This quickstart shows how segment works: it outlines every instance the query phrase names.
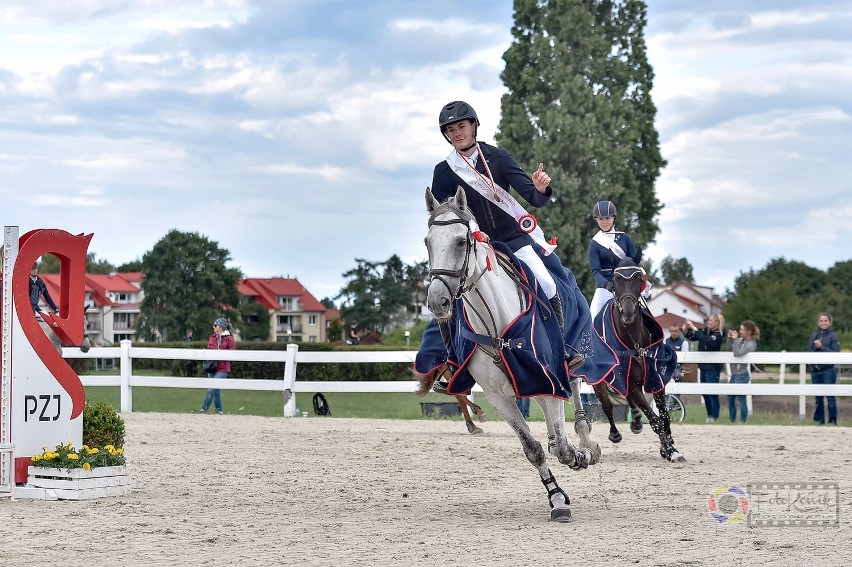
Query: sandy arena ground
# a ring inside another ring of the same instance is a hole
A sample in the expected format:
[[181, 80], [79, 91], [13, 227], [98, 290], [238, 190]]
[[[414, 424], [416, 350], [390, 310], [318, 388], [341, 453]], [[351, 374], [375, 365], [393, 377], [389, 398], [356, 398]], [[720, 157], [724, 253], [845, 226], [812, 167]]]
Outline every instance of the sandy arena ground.
[[[618, 446], [607, 442], [603, 426], [592, 431], [604, 450], [604, 462], [579, 473], [553, 462], [550, 467], [572, 500], [572, 523], [551, 524], [544, 489], [507, 424], [497, 421], [484, 422], [485, 435], [469, 436], [461, 422], [444, 420], [405, 421], [158, 414], [124, 414], [127, 425], [126, 453], [133, 468], [133, 495], [83, 502], [0, 499], [0, 534], [3, 566], [44, 564], [203, 565], [299, 565], [304, 566], [457, 565], [462, 566], [595, 565], [725, 566], [730, 565], [842, 565], [852, 559], [852, 492], [852, 429], [827, 427], [675, 426], [675, 443], [690, 461], [681, 467], [663, 461], [649, 429], [637, 436], [622, 428], [626, 439]], [[713, 519], [706, 509], [709, 495], [720, 485], [746, 486], [750, 482], [839, 482], [839, 527], [749, 527], [745, 521], [723, 524]], [[546, 441], [543, 423], [532, 424], [538, 439]]]

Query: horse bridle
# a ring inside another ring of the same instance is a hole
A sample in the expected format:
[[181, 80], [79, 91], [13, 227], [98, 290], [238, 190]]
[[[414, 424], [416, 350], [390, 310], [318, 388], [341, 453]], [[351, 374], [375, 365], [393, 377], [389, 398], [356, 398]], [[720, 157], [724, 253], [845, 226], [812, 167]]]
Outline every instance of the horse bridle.
[[[620, 313], [623, 313], [622, 301], [627, 300], [632, 300], [637, 316], [641, 318], [641, 307], [639, 294], [626, 293], [620, 297], [613, 295], [614, 303]], [[644, 271], [641, 267], [635, 266], [624, 266], [626, 267], [615, 268], [613, 278], [617, 277], [626, 280], [630, 280], [637, 276], [644, 277]], [[639, 339], [633, 337], [631, 332], [625, 328], [625, 330], [634, 344], [634, 348], [637, 352], [638, 357], [641, 361], [648, 352], [649, 347], [641, 347]]]
[[[635, 266], [624, 266], [626, 267], [615, 268], [613, 278], [618, 277], [625, 280], [630, 280], [637, 276], [643, 277], [644, 271], [641, 267]], [[619, 299], [628, 299], [633, 301], [634, 305], [634, 309], [638, 311], [640, 309], [639, 294], [632, 294], [628, 293], [618, 298], [613, 293], [614, 302], [620, 313], [623, 313], [622, 303]]]
[[[434, 225], [445, 226], [456, 224], [462, 224], [467, 228], [466, 243], [466, 248], [462, 265], [458, 269], [430, 268], [429, 272], [430, 282], [437, 280], [446, 287], [453, 300], [459, 299], [464, 293], [473, 288], [479, 278], [465, 286], [467, 280], [471, 253], [476, 257], [477, 252], [474, 246], [474, 239], [467, 215], [460, 209], [449, 203], [445, 203], [432, 214], [428, 222], [429, 229]], [[437, 220], [435, 217], [446, 212], [454, 212], [458, 217], [447, 220]], [[457, 288], [453, 290], [447, 280], [443, 276], [460, 278]]]

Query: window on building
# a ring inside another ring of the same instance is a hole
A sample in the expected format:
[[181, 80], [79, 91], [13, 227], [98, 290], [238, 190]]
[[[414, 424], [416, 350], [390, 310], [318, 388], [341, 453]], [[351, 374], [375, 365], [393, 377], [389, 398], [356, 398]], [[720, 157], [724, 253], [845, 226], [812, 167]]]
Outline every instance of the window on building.
[[312, 343], [318, 342], [317, 341], [317, 337], [315, 336], [310, 336], [309, 338], [309, 342]]
[[317, 326], [317, 321], [318, 317], [315, 315], [310, 315], [308, 318], [308, 322], [309, 326]]
[[293, 297], [289, 297], [279, 296], [278, 300], [280, 304], [284, 310], [290, 311], [294, 310], [295, 303], [295, 299]]

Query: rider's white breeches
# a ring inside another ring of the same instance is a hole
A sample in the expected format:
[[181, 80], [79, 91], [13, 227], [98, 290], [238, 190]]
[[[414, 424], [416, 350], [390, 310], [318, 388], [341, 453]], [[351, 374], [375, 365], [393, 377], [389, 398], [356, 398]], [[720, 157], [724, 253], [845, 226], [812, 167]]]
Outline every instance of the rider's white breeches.
[[539, 256], [533, 249], [532, 245], [527, 245], [514, 252], [515, 256], [530, 268], [542, 289], [549, 299], [554, 297], [557, 291], [555, 281]]
[[600, 312], [609, 300], [613, 298], [613, 294], [609, 291], [603, 288], [596, 288], [590, 307], [590, 309], [592, 320]]

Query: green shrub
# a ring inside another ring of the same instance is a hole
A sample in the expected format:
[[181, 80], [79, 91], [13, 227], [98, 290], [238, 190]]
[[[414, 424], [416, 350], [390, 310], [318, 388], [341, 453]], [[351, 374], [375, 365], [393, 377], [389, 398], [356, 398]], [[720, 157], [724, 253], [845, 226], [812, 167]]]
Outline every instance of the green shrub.
[[123, 448], [125, 435], [125, 423], [112, 406], [104, 402], [99, 402], [92, 404], [87, 403], [83, 412], [83, 443], [90, 447], [103, 447], [107, 445], [111, 445], [116, 448]]

